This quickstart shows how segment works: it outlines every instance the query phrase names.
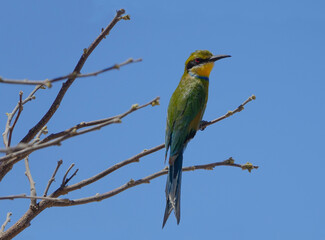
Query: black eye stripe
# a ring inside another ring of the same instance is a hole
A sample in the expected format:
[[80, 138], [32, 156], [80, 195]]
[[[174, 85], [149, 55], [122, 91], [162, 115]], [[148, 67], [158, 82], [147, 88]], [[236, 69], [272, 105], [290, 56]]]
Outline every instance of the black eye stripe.
[[189, 61], [186, 67], [187, 69], [188, 70], [197, 65], [198, 65], [207, 61], [206, 59], [196, 58], [196, 59]]

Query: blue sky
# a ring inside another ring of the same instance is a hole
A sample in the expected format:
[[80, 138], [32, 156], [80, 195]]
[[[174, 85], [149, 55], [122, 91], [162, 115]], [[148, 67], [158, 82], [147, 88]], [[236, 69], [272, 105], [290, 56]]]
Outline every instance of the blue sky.
[[[72, 71], [82, 52], [114, 16], [116, 9], [125, 8], [132, 20], [120, 22], [92, 54], [83, 68], [84, 73], [98, 70], [130, 58], [143, 58], [143, 62], [135, 64], [91, 78], [78, 80], [73, 84], [56, 114], [48, 124], [49, 132], [57, 132], [79, 123], [111, 116], [125, 111], [134, 103], [144, 103], [157, 96], [161, 97], [161, 106], [141, 110], [126, 118], [123, 123], [66, 141], [62, 146], [39, 151], [30, 155], [30, 165], [38, 193], [42, 193], [58, 160], [63, 158], [64, 164], [53, 187], [58, 185], [65, 170], [72, 162], [80, 169], [73, 182], [87, 178], [118, 162], [163, 142], [168, 102], [183, 72], [185, 61], [191, 52], [198, 49], [207, 49], [216, 54], [229, 54], [233, 57], [217, 62], [210, 76], [209, 99], [204, 119], [211, 120], [235, 108], [254, 93], [257, 98], [244, 111], [197, 134], [188, 147], [184, 156], [184, 166], [225, 160], [231, 156], [239, 163], [251, 162], [261, 167], [252, 173], [229, 167], [218, 167], [213, 171], [197, 171], [183, 174], [181, 209], [181, 223], [177, 227], [174, 215], [170, 217], [165, 228], [161, 229], [165, 203], [165, 176], [129, 190], [102, 202], [66, 208], [51, 208], [41, 213], [17, 239], [87, 239], [91, 238], [106, 239], [243, 239], [325, 239], [325, 195], [323, 190], [325, 115], [323, 110], [325, 86], [324, 79], [325, 31], [324, 1], [253, 1], [113, 1], [1, 1], [0, 30], [0, 76], [8, 78], [44, 79], [66, 74]], [[130, 178], [137, 179], [163, 169], [164, 151], [159, 151], [113, 174], [90, 186], [67, 196], [72, 199], [106, 192], [127, 182]], [[14, 133], [13, 142], [17, 143], [47, 110], [62, 85], [57, 82], [51, 89], [38, 91], [36, 100], [26, 105]], [[0, 85], [0, 126], [4, 130], [7, 112], [11, 111], [17, 102], [20, 89], [26, 96], [34, 87], [26, 86]], [[0, 195], [28, 193], [29, 187], [21, 161], [0, 184]], [[28, 209], [29, 200], [1, 201], [0, 208], [1, 225], [8, 211], [13, 212], [11, 225]]]

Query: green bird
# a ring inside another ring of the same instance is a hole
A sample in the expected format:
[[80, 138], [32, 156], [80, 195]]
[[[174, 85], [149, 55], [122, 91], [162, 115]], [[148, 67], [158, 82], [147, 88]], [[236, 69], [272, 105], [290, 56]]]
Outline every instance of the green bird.
[[167, 158], [168, 150], [170, 150], [168, 176], [166, 186], [166, 207], [162, 227], [164, 227], [167, 220], [173, 209], [177, 220], [178, 225], [180, 221], [180, 197], [182, 172], [183, 154], [187, 144], [195, 135], [198, 129], [205, 110], [208, 98], [209, 76], [215, 61], [225, 58], [230, 57], [230, 55], [214, 55], [210, 52], [206, 50], [197, 50], [191, 54], [189, 58], [186, 60], [184, 73], [180, 81], [169, 102], [167, 117], [167, 123], [165, 137], [165, 146], [166, 150], [165, 157], [165, 162]]

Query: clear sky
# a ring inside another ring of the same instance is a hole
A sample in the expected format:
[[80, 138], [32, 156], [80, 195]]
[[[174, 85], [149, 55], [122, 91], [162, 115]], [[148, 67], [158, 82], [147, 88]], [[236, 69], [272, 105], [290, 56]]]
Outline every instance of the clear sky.
[[[217, 62], [210, 76], [209, 99], [204, 119], [211, 120], [235, 108], [254, 93], [257, 100], [248, 104], [244, 111], [201, 132], [191, 141], [184, 155], [184, 166], [225, 160], [231, 156], [239, 163], [251, 162], [261, 167], [251, 173], [230, 167], [218, 167], [213, 171], [196, 171], [183, 174], [181, 209], [181, 221], [178, 227], [172, 214], [163, 231], [161, 227], [165, 205], [165, 176], [131, 189], [104, 201], [75, 207], [47, 209], [32, 221], [31, 226], [16, 239], [169, 239], [265, 239], [325, 239], [324, 146], [325, 128], [324, 98], [325, 86], [324, 60], [325, 52], [325, 2], [320, 0], [228, 1], [88, 1], [82, 0], [61, 1], [28, 1], [19, 0], [0, 2], [0, 76], [8, 78], [41, 80], [66, 74], [72, 71], [82, 52], [114, 16], [116, 9], [125, 8], [132, 21], [121, 21], [93, 53], [84, 66], [83, 73], [101, 69], [129, 58], [143, 58], [143, 62], [130, 65], [121, 69], [90, 78], [77, 80], [69, 90], [58, 111], [48, 124], [49, 132], [56, 132], [70, 127], [80, 122], [108, 117], [125, 111], [134, 103], [144, 103], [157, 96], [161, 97], [161, 106], [141, 110], [126, 118], [123, 123], [66, 141], [62, 146], [39, 151], [30, 155], [30, 167], [40, 196], [59, 159], [63, 159], [64, 164], [52, 189], [58, 186], [66, 169], [73, 162], [79, 170], [73, 182], [89, 177], [116, 163], [147, 149], [163, 143], [168, 102], [183, 72], [185, 61], [191, 52], [198, 49], [207, 49], [216, 54], [229, 54], [233, 57]], [[164, 151], [159, 151], [106, 177], [99, 182], [67, 196], [72, 199], [106, 192], [130, 180], [144, 177], [163, 168]], [[13, 143], [17, 143], [48, 109], [62, 84], [57, 82], [51, 89], [38, 91], [36, 100], [26, 105], [13, 137]], [[32, 86], [0, 85], [0, 126], [3, 133], [7, 112], [11, 112], [17, 102], [19, 90], [23, 90], [25, 97], [32, 90]], [[24, 174], [24, 165], [21, 161], [0, 184], [0, 196], [29, 192], [29, 185]], [[29, 200], [0, 201], [0, 225], [8, 211], [13, 212], [11, 226], [28, 208]]]

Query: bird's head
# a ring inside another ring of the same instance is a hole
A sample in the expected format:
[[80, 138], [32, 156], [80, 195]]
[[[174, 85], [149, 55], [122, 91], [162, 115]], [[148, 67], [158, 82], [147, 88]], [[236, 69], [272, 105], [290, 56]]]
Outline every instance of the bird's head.
[[214, 65], [214, 62], [223, 58], [232, 57], [229, 55], [214, 55], [210, 52], [206, 50], [196, 50], [198, 51], [193, 52], [187, 60], [185, 64], [185, 72], [187, 73], [189, 72], [196, 75], [204, 77], [209, 77], [209, 75]]

